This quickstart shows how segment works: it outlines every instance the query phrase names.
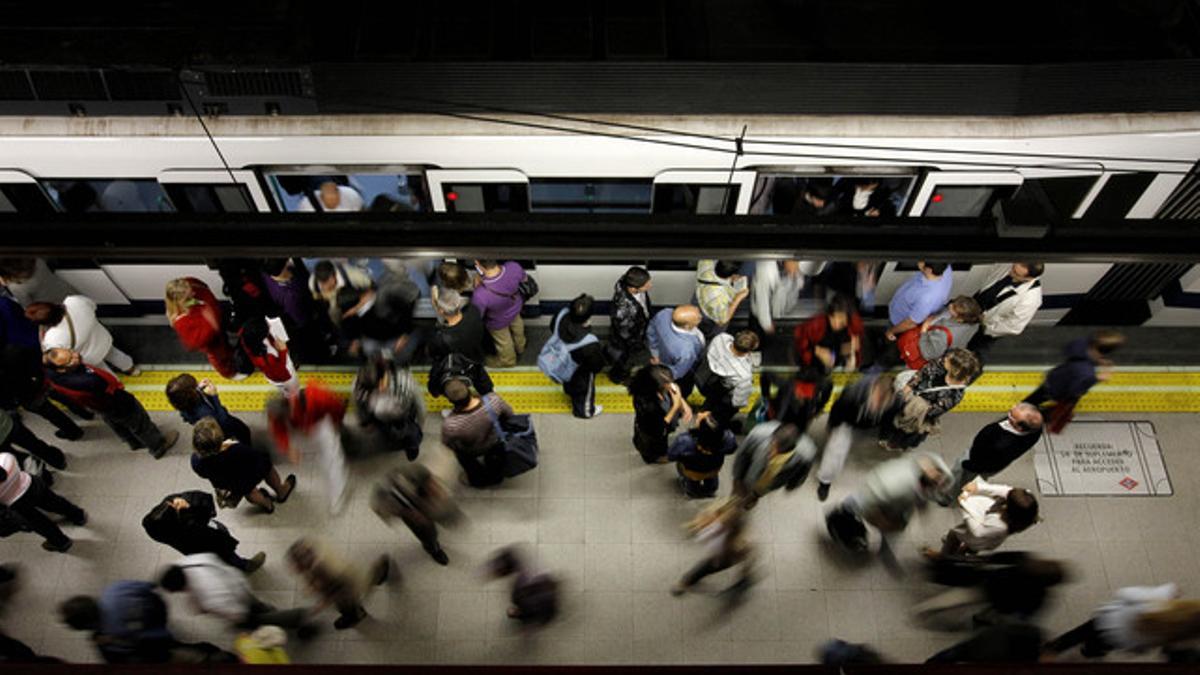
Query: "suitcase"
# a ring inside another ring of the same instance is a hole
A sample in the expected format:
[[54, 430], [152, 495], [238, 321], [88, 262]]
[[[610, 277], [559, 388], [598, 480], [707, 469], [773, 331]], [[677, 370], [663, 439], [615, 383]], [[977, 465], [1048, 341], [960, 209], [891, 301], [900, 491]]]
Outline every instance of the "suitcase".
[[866, 527], [861, 518], [853, 511], [843, 506], [839, 506], [827, 515], [826, 520], [827, 531], [833, 540], [848, 550], [855, 552], [866, 552], [868, 543]]

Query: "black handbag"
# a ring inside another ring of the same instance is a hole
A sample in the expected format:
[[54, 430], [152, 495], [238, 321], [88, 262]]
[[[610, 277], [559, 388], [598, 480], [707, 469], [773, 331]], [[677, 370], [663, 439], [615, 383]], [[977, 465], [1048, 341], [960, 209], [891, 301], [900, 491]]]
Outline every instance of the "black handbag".
[[530, 416], [526, 414], [510, 416], [501, 423], [489, 401], [490, 396], [483, 396], [483, 403], [498, 437], [505, 449], [504, 475], [511, 478], [529, 471], [538, 465], [538, 439]]

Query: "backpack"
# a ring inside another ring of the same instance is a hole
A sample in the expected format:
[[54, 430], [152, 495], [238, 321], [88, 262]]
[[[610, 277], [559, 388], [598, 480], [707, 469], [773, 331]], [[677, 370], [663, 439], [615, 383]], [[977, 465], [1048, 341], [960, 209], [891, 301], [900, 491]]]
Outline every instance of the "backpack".
[[484, 366], [459, 353], [451, 352], [436, 360], [432, 363], [428, 377], [427, 390], [431, 396], [441, 396], [444, 390], [445, 383], [453, 379], [460, 379], [470, 382], [479, 394], [486, 394], [493, 391], [493, 384]]
[[553, 324], [551, 334], [538, 356], [537, 362], [540, 370], [555, 382], [561, 384], [571, 379], [579, 366], [571, 356], [572, 352], [581, 347], [598, 342], [598, 338], [593, 334], [589, 333], [577, 342], [570, 344], [563, 342], [558, 332], [559, 326], [569, 309], [564, 307], [557, 315]]
[[[919, 345], [921, 333], [920, 328], [913, 328], [898, 336], [896, 343], [900, 355], [909, 369], [920, 370], [928, 361], [922, 356]], [[945, 333], [947, 341], [947, 349], [953, 346], [953, 332], [945, 326], [935, 325], [930, 327], [930, 330], [939, 330]]]

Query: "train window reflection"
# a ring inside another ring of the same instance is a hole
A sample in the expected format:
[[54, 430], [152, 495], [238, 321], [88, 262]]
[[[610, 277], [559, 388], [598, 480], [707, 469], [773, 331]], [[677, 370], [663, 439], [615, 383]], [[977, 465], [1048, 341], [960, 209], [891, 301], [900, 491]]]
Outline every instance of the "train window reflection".
[[653, 213], [682, 214], [717, 214], [734, 215], [741, 187], [740, 185], [689, 184], [661, 184], [655, 184], [653, 209]]
[[93, 180], [81, 179], [77, 180], [50, 180], [43, 183], [49, 195], [62, 210], [71, 213], [100, 212], [167, 212], [176, 210], [160, 184], [155, 179], [139, 179]]
[[565, 213], [650, 213], [653, 184], [650, 180], [565, 180], [544, 179], [530, 181], [531, 201], [531, 210], [535, 212]]
[[930, 197], [923, 215], [927, 217], [954, 217], [971, 218], [981, 216], [1001, 195], [997, 194], [1003, 187], [992, 185], [942, 185], [937, 187]]
[[381, 173], [319, 174], [274, 173], [266, 175], [278, 201], [285, 212], [349, 212], [369, 210], [374, 211], [430, 211], [431, 207], [424, 177], [421, 173]]
[[530, 211], [528, 186], [524, 183], [444, 183], [442, 187], [446, 211], [450, 213], [481, 213], [486, 212], [497, 213], [525, 213]]
[[243, 185], [171, 184], [165, 185], [165, 187], [172, 201], [181, 213], [231, 213], [252, 212], [256, 210], [250, 196]]
[[813, 217], [834, 216], [869, 217], [890, 217], [902, 213], [913, 184], [913, 176], [879, 175], [831, 175], [809, 176], [787, 175], [765, 175], [759, 177], [752, 200], [750, 212], [756, 214], [791, 215]]
[[29, 184], [12, 184], [0, 185], [0, 212], [7, 212], [31, 214], [51, 213], [56, 210], [40, 187], [35, 184]]

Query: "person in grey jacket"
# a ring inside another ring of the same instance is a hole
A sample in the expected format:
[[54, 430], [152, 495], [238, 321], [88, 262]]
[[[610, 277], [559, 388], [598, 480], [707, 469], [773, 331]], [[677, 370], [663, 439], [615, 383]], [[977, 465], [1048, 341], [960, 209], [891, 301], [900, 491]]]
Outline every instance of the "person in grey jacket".
[[793, 424], [782, 424], [776, 420], [757, 424], [747, 435], [738, 451], [733, 468], [733, 496], [742, 499], [746, 509], [752, 509], [760, 497], [783, 487], [790, 491], [798, 487], [806, 478], [817, 452], [816, 445]]
[[926, 363], [941, 357], [952, 347], [965, 347], [972, 339], [979, 327], [982, 313], [978, 302], [969, 296], [960, 296], [951, 300], [943, 311], [926, 319], [920, 327], [917, 342], [919, 356], [915, 354], [917, 360], [909, 360], [906, 354], [906, 365], [913, 369], [920, 369]]

